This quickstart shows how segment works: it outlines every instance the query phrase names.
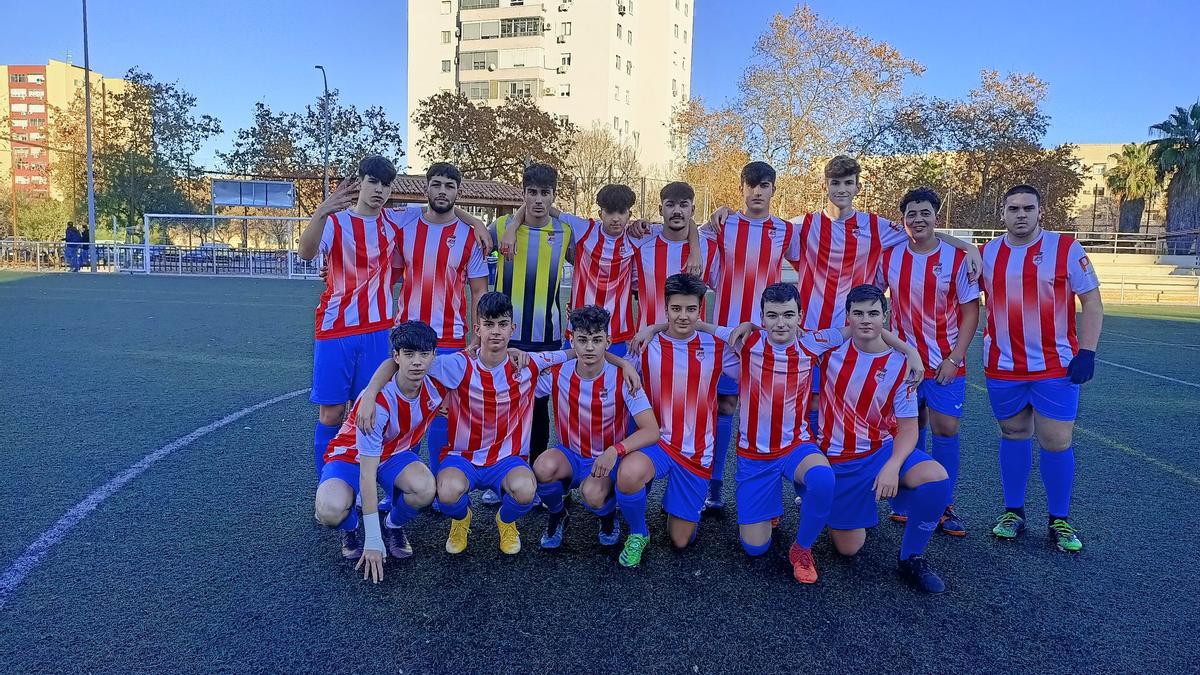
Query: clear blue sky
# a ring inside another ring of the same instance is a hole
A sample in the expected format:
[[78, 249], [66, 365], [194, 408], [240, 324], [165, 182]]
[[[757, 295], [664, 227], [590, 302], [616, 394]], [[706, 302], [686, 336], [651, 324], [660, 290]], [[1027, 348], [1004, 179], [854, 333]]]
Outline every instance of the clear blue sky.
[[[1048, 109], [1054, 120], [1047, 142], [1115, 142], [1146, 139], [1148, 126], [1165, 118], [1174, 107], [1200, 99], [1200, 4], [1194, 0], [1061, 2], [896, 2], [819, 0], [811, 4], [819, 14], [890, 44], [927, 66], [925, 76], [911, 80], [907, 89], [945, 97], [964, 95], [977, 81], [980, 69], [1033, 71], [1051, 85]], [[406, 109], [406, 2], [333, 3], [308, 0], [263, 0], [254, 2], [93, 0], [90, 9], [92, 67], [108, 76], [119, 75], [135, 64], [164, 80], [177, 81], [198, 97], [200, 109], [221, 119], [227, 136], [205, 151], [201, 163], [214, 166], [213, 149], [227, 147], [233, 131], [249, 123], [255, 101], [263, 100], [276, 109], [296, 110], [319, 95], [321, 83], [313, 64], [326, 65], [332, 87], [342, 90], [343, 100], [360, 106], [383, 105], [398, 119]], [[741, 69], [755, 39], [775, 12], [791, 10], [793, 0], [697, 0], [692, 92], [714, 102], [734, 95]], [[44, 0], [36, 11], [28, 0], [0, 0], [2, 16], [38, 16], [31, 33], [6, 24], [0, 44], [0, 63], [40, 63], [71, 54], [74, 63], [83, 63], [79, 1]], [[1028, 7], [1021, 16], [1006, 7]]]

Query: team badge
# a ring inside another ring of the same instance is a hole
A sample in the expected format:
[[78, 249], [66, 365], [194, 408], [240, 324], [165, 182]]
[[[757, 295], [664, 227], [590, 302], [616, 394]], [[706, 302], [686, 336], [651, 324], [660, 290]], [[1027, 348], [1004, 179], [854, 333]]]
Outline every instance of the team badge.
[[1079, 259], [1079, 264], [1082, 270], [1086, 273], [1090, 272], [1090, 260], [1085, 256]]
[[553, 244], [555, 241], [556, 234], [553, 232], [551, 232], [547, 234], [547, 242], [551, 244]]
[[943, 266], [941, 262], [936, 262], [932, 269], [934, 274], [940, 276], [943, 270]]
[[599, 396], [603, 399], [608, 399], [610, 392], [606, 387], [602, 387], [599, 391]]
[[1036, 265], [1041, 265], [1043, 261], [1044, 257], [1042, 252], [1038, 251], [1033, 258], [1033, 263]]
[[875, 374], [875, 378], [878, 382], [882, 382], [886, 377], [887, 373], [885, 369], [879, 369]]
[[899, 222], [887, 220], [888, 224], [890, 228], [897, 232], [903, 231], [903, 224]]
[[452, 234], [446, 239], [446, 243], [447, 247], [451, 248], [455, 247], [456, 243], [456, 236]]
[[437, 406], [437, 402], [432, 399], [431, 399], [426, 402], [426, 407], [428, 410], [432, 410], [436, 408]]
[[703, 348], [698, 348], [695, 353], [695, 357], [697, 361], [703, 361], [705, 356], [705, 352]]

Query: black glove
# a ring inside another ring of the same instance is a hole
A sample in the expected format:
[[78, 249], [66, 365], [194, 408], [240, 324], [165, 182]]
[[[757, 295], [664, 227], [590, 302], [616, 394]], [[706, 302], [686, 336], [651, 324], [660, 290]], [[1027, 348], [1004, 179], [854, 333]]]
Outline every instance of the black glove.
[[1087, 382], [1093, 378], [1095, 366], [1095, 352], [1091, 350], [1080, 349], [1076, 356], [1070, 362], [1067, 369], [1067, 375], [1073, 384], [1082, 384]]

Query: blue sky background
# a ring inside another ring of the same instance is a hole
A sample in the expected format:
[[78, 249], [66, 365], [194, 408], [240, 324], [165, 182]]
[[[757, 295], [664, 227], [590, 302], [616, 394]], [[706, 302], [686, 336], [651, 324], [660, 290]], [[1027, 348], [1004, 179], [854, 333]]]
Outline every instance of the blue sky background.
[[[1200, 99], [1200, 2], [1189, 0], [1125, 2], [1116, 1], [892, 2], [819, 0], [811, 3], [818, 14], [890, 44], [927, 67], [925, 75], [908, 82], [907, 90], [945, 97], [962, 96], [978, 82], [979, 70], [1032, 71], [1051, 85], [1047, 108], [1054, 121], [1046, 142], [1121, 142], [1147, 139], [1149, 125], [1165, 119], [1174, 107]], [[136, 65], [164, 80], [175, 80], [198, 97], [200, 109], [221, 119], [226, 135], [204, 151], [200, 163], [215, 167], [214, 149], [228, 147], [233, 131], [249, 123], [256, 100], [282, 110], [296, 110], [320, 94], [321, 79], [313, 64], [326, 65], [331, 87], [341, 89], [343, 101], [361, 106], [382, 105], [398, 120], [406, 109], [406, 2], [329, 3], [312, 0], [268, 0], [240, 3], [208, 1], [90, 0], [90, 32], [93, 69], [113, 77]], [[794, 0], [697, 0], [692, 93], [714, 102], [734, 96], [741, 71], [754, 42], [774, 13], [793, 9]], [[0, 27], [0, 63], [44, 63], [52, 57], [83, 64], [79, 1], [43, 0], [38, 8], [27, 0], [0, 0], [3, 17], [30, 17], [30, 22], [13, 20]]]

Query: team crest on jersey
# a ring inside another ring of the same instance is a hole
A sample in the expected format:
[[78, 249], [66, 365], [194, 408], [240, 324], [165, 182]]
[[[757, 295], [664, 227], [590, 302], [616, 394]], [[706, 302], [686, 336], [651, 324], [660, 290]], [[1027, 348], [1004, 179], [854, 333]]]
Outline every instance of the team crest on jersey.
[[941, 262], [936, 262], [933, 267], [932, 270], [934, 274], [940, 276], [943, 270], [943, 266]]
[[456, 243], [456, 235], [451, 234], [446, 240], [447, 247], [451, 248], [455, 247]]
[[556, 234], [557, 233], [551, 232], [546, 235], [548, 243], [552, 244], [555, 242]]
[[428, 410], [432, 410], [436, 408], [438, 404], [432, 398], [426, 402], [425, 406]]
[[1079, 264], [1083, 272], [1086, 273], [1090, 272], [1090, 260], [1085, 256], [1079, 259]]
[[610, 390], [606, 387], [602, 387], [598, 393], [601, 399], [609, 399]]
[[695, 353], [695, 357], [697, 361], [703, 361], [705, 356], [705, 352], [702, 347], [697, 349]]
[[1033, 258], [1033, 263], [1036, 265], [1041, 265], [1043, 261], [1044, 257], [1042, 252], [1038, 251]]
[[875, 374], [875, 378], [878, 382], [882, 382], [886, 378], [887, 374], [886, 369], [879, 369]]

